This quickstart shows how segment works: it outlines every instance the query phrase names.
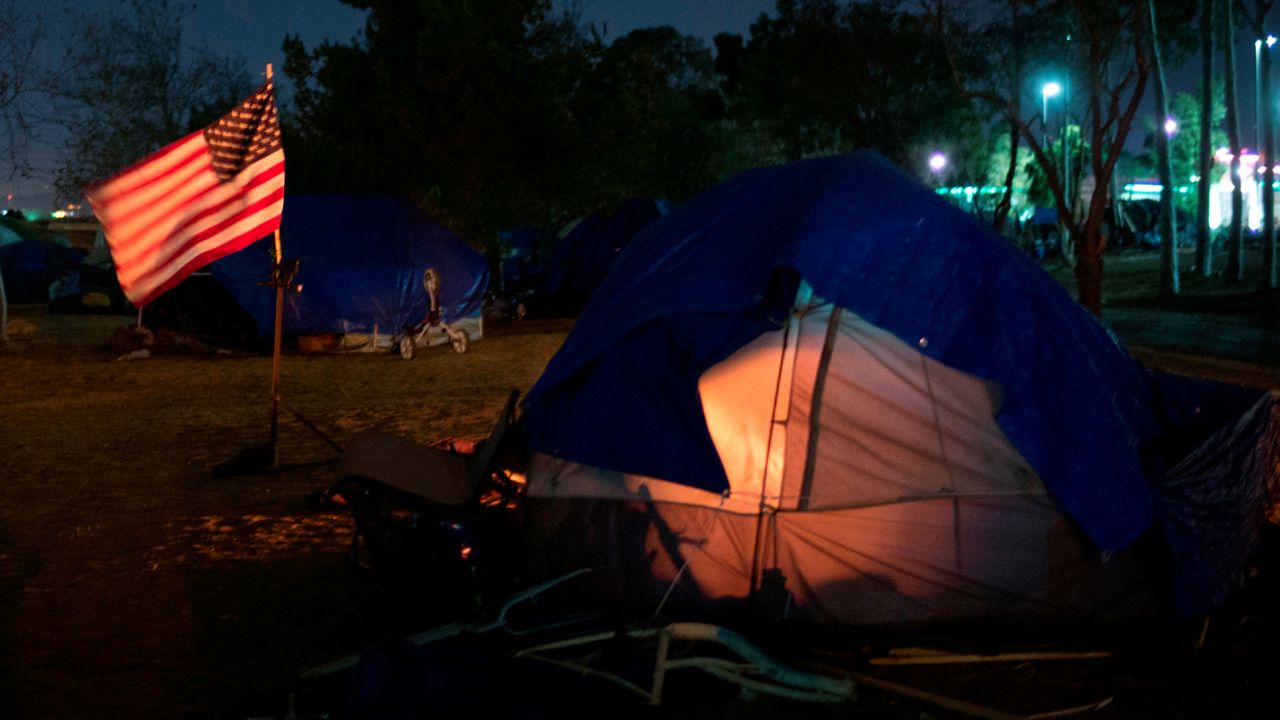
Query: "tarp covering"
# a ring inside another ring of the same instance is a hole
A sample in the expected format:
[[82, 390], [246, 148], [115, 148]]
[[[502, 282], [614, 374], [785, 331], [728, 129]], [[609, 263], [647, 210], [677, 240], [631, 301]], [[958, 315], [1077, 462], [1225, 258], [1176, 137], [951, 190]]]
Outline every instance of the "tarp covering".
[[547, 262], [545, 270], [545, 290], [548, 294], [560, 297], [563, 302], [580, 306], [586, 303], [606, 276], [615, 260], [638, 232], [663, 215], [668, 209], [665, 201], [643, 198], [626, 201], [609, 217], [592, 215], [581, 220], [561, 239]]
[[[284, 326], [285, 333], [326, 333], [371, 332], [375, 323], [384, 334], [396, 333], [423, 320], [429, 310], [429, 298], [422, 281], [425, 270], [435, 268], [441, 275], [441, 306], [445, 323], [479, 314], [490, 278], [485, 258], [405, 199], [380, 195], [288, 195], [285, 200], [281, 231], [285, 259], [300, 259], [299, 281], [304, 292], [286, 295]], [[268, 237], [240, 252], [217, 261], [209, 267], [215, 277], [258, 322], [262, 337], [272, 334], [274, 291], [258, 284], [269, 277], [273, 239]]]
[[79, 267], [86, 252], [54, 242], [32, 238], [0, 245], [0, 268], [9, 303], [47, 303], [65, 283], [78, 281]]
[[697, 401], [697, 381], [704, 371], [759, 334], [779, 326], [801, 275], [820, 295], [949, 367], [997, 383], [1004, 396], [996, 421], [1062, 509], [1104, 550], [1122, 549], [1153, 525], [1153, 486], [1168, 468], [1171, 417], [1145, 370], [1046, 273], [1005, 240], [869, 151], [743, 172], [675, 210], [640, 232], [621, 256], [525, 403], [531, 444], [538, 451], [588, 465], [659, 478], [720, 493], [729, 486]]

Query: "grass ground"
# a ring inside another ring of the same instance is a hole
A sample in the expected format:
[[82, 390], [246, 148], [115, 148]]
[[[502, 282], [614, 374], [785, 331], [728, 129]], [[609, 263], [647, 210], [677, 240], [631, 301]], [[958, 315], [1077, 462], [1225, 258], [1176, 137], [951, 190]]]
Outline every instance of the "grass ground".
[[[416, 607], [377, 593], [342, 566], [352, 529], [347, 514], [312, 510], [303, 498], [329, 484], [331, 472], [332, 449], [286, 414], [281, 429], [280, 460], [300, 465], [285, 471], [214, 480], [208, 470], [239, 449], [265, 441], [270, 360], [262, 357], [174, 354], [127, 362], [103, 348], [112, 333], [129, 319], [109, 316], [46, 316], [39, 308], [19, 307], [12, 314], [35, 330], [0, 347], [0, 641], [0, 718], [229, 718], [282, 714], [287, 678], [300, 669], [431, 624]], [[340, 444], [362, 429], [381, 428], [423, 440], [483, 436], [511, 387], [528, 389], [564, 339], [569, 323], [544, 321], [496, 327], [464, 356], [435, 347], [409, 363], [387, 355], [285, 357], [283, 394], [287, 402]], [[983, 701], [1018, 700], [1026, 707], [1054, 708], [1054, 688], [1082, 687], [1081, 697], [1109, 693], [1127, 696], [1100, 717], [1189, 717], [1206, 707], [1186, 698], [1212, 680], [1234, 689], [1254, 679], [1233, 660], [1211, 668], [1190, 664], [1167, 672], [1121, 664], [1051, 667], [1032, 664], [900, 674], [898, 678], [928, 687], [975, 690]], [[1219, 281], [1188, 278], [1175, 308], [1276, 322], [1276, 298], [1223, 287]], [[1280, 370], [1262, 365], [1149, 348], [1138, 355], [1151, 366], [1280, 389]], [[1108, 258], [1107, 307], [1154, 307], [1152, 255]], [[952, 717], [947, 712], [866, 690], [855, 708], [835, 708], [831, 714], [899, 718]]]
[[[1171, 297], [1160, 297], [1159, 251], [1109, 253], [1105, 258], [1103, 289], [1103, 300], [1105, 308], [1152, 308], [1177, 312], [1236, 317], [1267, 327], [1280, 327], [1280, 293], [1260, 290], [1262, 283], [1262, 252], [1253, 248], [1246, 253], [1244, 278], [1238, 283], [1230, 283], [1225, 275], [1226, 253], [1216, 253], [1212, 273], [1207, 277], [1194, 269], [1194, 250], [1185, 248], [1179, 251], [1181, 293]], [[1074, 295], [1076, 284], [1071, 268], [1064, 263], [1051, 260], [1045, 266], [1057, 280]]]

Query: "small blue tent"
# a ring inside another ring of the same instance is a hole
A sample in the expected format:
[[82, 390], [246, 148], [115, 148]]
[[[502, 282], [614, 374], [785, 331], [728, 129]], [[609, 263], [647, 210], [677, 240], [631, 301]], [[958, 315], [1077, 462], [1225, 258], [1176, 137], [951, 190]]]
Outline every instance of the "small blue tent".
[[547, 263], [544, 272], [545, 291], [558, 305], [577, 311], [584, 306], [608, 273], [613, 263], [637, 233], [667, 212], [668, 207], [665, 201], [643, 198], [626, 201], [609, 217], [593, 215], [583, 218], [559, 242]]
[[25, 239], [0, 245], [0, 268], [9, 303], [48, 303], [65, 284], [78, 282], [80, 264], [86, 255], [84, 251], [41, 239]]
[[651, 504], [631, 567], [649, 567], [661, 581], [696, 586], [704, 597], [740, 597], [754, 590], [770, 568], [778, 569], [796, 606], [842, 622], [923, 622], [1027, 610], [1097, 607], [1113, 599], [1066, 599], [1091, 587], [1088, 547], [1117, 552], [1156, 527], [1174, 551], [1181, 608], [1211, 608], [1241, 579], [1280, 473], [1280, 426], [1269, 394], [1150, 375], [1047, 274], [1003, 238], [908, 177], [871, 151], [748, 171], [731, 178], [646, 227], [627, 247], [526, 400], [533, 498]]
[[[281, 230], [285, 258], [301, 260], [297, 280], [304, 286], [301, 293], [285, 295], [284, 332], [302, 334], [372, 332], [375, 323], [383, 334], [396, 333], [423, 320], [429, 309], [429, 297], [423, 285], [425, 271], [432, 267], [440, 273], [440, 305], [445, 323], [479, 316], [490, 277], [483, 256], [404, 198], [379, 195], [289, 195], [285, 199]], [[240, 252], [211, 264], [212, 274], [258, 322], [261, 337], [272, 334], [274, 291], [259, 284], [269, 276], [273, 240], [266, 238]]]

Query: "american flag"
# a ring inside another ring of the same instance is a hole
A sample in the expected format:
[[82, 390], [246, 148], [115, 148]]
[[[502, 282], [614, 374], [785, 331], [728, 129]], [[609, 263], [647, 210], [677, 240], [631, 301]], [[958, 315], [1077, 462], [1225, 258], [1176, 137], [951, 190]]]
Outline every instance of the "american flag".
[[113, 177], [86, 189], [86, 196], [102, 224], [124, 293], [134, 305], [140, 308], [206, 264], [240, 250], [279, 228], [284, 196], [284, 158], [273, 88], [270, 81], [210, 126], [166, 146]]

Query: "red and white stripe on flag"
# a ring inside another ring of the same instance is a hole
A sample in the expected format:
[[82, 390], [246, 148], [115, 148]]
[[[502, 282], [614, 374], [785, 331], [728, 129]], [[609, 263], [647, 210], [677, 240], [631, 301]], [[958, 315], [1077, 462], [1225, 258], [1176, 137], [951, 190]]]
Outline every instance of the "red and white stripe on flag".
[[[204, 265], [235, 252], [274, 232], [279, 227], [284, 197], [284, 155], [280, 143], [273, 96], [269, 84], [245, 102], [269, 100], [270, 117], [261, 123], [269, 137], [264, 145], [260, 129], [241, 123], [243, 104], [205, 130], [197, 131], [163, 148], [115, 176], [87, 190], [86, 195], [103, 228], [124, 294], [135, 306], [142, 307]], [[230, 176], [215, 171], [215, 153], [210, 146], [210, 130], [230, 124], [243, 128], [246, 148], [250, 142], [267, 153], [243, 158], [249, 160]]]

